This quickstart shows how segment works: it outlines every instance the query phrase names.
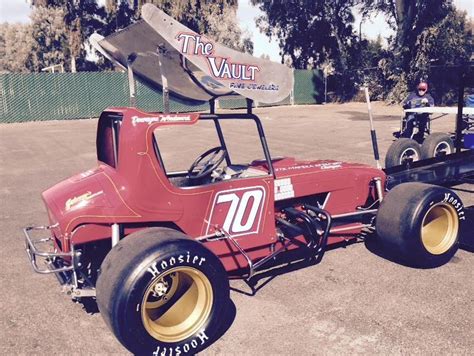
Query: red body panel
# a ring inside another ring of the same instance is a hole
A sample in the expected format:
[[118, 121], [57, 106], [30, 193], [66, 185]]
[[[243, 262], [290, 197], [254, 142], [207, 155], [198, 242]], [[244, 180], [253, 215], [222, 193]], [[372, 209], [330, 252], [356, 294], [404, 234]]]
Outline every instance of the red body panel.
[[[160, 125], [191, 125], [198, 120], [200, 114], [171, 114], [147, 113], [132, 108], [115, 108], [105, 111], [100, 120], [106, 120], [105, 113], [113, 112], [123, 115], [119, 141], [118, 162], [114, 168], [100, 162], [98, 167], [63, 181], [43, 193], [43, 198], [48, 208], [51, 224], [60, 223], [54, 233], [60, 240], [63, 251], [69, 251], [71, 242], [76, 245], [110, 237], [110, 225], [114, 223], [134, 224], [139, 222], [143, 228], [148, 223], [172, 222], [190, 237], [197, 237], [212, 233], [217, 228], [227, 230], [247, 252], [253, 260], [269, 255], [271, 245], [277, 243], [275, 223], [275, 199], [304, 197], [320, 193], [327, 193], [324, 208], [332, 214], [352, 212], [364, 205], [369, 195], [370, 183], [374, 177], [386, 178], [382, 171], [364, 165], [330, 161], [296, 161], [291, 158], [277, 160], [273, 163], [276, 179], [269, 175], [248, 178], [227, 180], [201, 186], [181, 188], [170, 183], [160, 165], [153, 147], [153, 130]], [[228, 271], [248, 265], [245, 260], [228, 241], [218, 241], [205, 244], [220, 257]], [[252, 166], [267, 171], [264, 163], [255, 162]], [[328, 243], [339, 242], [338, 238], [332, 237]], [[350, 233], [358, 233], [357, 228]]]

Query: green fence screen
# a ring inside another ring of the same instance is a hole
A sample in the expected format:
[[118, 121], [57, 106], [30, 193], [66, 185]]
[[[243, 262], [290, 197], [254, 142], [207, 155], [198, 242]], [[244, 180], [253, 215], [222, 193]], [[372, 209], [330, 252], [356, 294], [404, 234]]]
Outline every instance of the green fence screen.
[[323, 76], [322, 71], [316, 70], [312, 71], [308, 70], [294, 70], [294, 104], [307, 104], [322, 103], [324, 96], [324, 91]]
[[[81, 72], [77, 73], [32, 73], [24, 74], [16, 73], [0, 75], [0, 123], [87, 118], [98, 117], [106, 107], [117, 106], [127, 106], [129, 103], [127, 74], [115, 72]], [[315, 71], [295, 70], [294, 104], [311, 104], [318, 103], [321, 92], [321, 76]], [[162, 95], [144, 85], [137, 83], [137, 106], [141, 109], [147, 111], [163, 111]], [[207, 110], [208, 104], [193, 105], [175, 100], [170, 101], [170, 110], [174, 112], [197, 111]], [[219, 100], [219, 107], [224, 109], [246, 107], [245, 99]], [[288, 105], [292, 102], [290, 96], [279, 103], [271, 105]]]

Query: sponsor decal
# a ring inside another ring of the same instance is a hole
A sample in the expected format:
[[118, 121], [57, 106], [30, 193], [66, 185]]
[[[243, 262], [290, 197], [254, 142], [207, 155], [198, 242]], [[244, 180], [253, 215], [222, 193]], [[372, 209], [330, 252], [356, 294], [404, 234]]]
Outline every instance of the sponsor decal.
[[333, 170], [342, 168], [342, 166], [343, 162], [328, 162], [330, 163], [309, 164], [300, 165], [296, 166], [283, 167], [279, 167], [274, 170], [276, 171], [289, 171], [307, 169], [312, 169], [329, 170]]
[[456, 210], [459, 218], [459, 220], [466, 220], [464, 209], [462, 202], [457, 199], [448, 192], [447, 194], [446, 192], [444, 197], [443, 202], [451, 204]]
[[231, 84], [230, 82], [230, 88], [233, 89], [245, 89], [249, 90], [270, 91], [276, 91], [280, 90], [278, 85], [270, 84], [267, 85], [263, 84], [258, 84], [252, 83], [248, 84], [242, 83], [236, 83], [232, 82]]
[[67, 211], [73, 208], [74, 207], [81, 207], [87, 204], [87, 202], [100, 195], [103, 194], [103, 191], [100, 191], [93, 193], [89, 191], [79, 196], [68, 199], [65, 204], [65, 210]]
[[212, 226], [220, 228], [233, 237], [238, 236], [258, 233], [265, 199], [265, 190], [263, 186], [254, 186], [256, 187], [240, 188], [223, 191], [216, 194], [208, 221], [207, 234]]
[[86, 178], [92, 175], [96, 172], [95, 170], [91, 169], [92, 170], [88, 170], [82, 173], [80, 173], [80, 177], [82, 178]]
[[247, 81], [255, 81], [256, 72], [260, 71], [259, 67], [254, 65], [238, 63], [234, 63], [231, 59], [221, 57], [213, 56], [214, 44], [209, 41], [205, 41], [201, 35], [189, 33], [180, 33], [177, 37], [178, 41], [182, 42], [181, 51], [184, 54], [202, 56], [207, 58], [207, 63], [210, 69], [211, 74], [214, 78]]
[[153, 278], [157, 277], [159, 275], [169, 268], [174, 267], [172, 266], [179, 265], [185, 263], [200, 266], [206, 261], [206, 259], [197, 255], [191, 255], [189, 251], [185, 254], [177, 256], [170, 257], [168, 260], [158, 261], [155, 262], [146, 270], [151, 274]]
[[235, 62], [230, 58], [218, 56], [214, 53], [215, 46], [213, 42], [206, 40], [203, 36], [192, 33], [179, 33], [177, 39], [181, 44], [181, 53], [188, 55], [193, 55], [203, 57], [209, 69], [209, 72], [212, 77], [222, 80], [232, 80], [229, 85], [229, 89], [260, 91], [279, 91], [279, 86], [272, 83], [257, 83], [257, 75], [260, 70], [259, 66], [247, 63], [241, 63]]
[[[151, 276], [150, 280], [154, 279], [167, 270], [176, 266], [184, 264], [190, 265], [201, 266], [206, 260], [205, 258], [195, 254], [191, 254], [188, 250], [185, 253], [173, 256], [167, 259], [159, 261], [155, 261], [147, 270]], [[194, 354], [196, 349], [204, 344], [209, 338], [206, 333], [205, 329], [202, 329], [194, 338], [187, 342], [176, 346], [166, 346], [168, 347], [158, 346], [153, 353], [153, 355], [174, 355], [178, 356], [181, 355]], [[137, 311], [140, 311], [140, 304], [137, 304]]]
[[153, 356], [171, 356], [173, 355], [178, 356], [182, 354], [187, 354], [191, 353], [194, 354], [193, 350], [195, 350], [198, 346], [202, 346], [205, 342], [209, 340], [209, 338], [206, 334], [205, 329], [203, 329], [190, 341], [185, 343], [178, 346], [165, 347], [159, 346], [156, 349], [153, 353]]
[[275, 201], [287, 199], [292, 198], [296, 195], [295, 194], [291, 178], [286, 178], [282, 179], [277, 179], [274, 181], [275, 195]]
[[192, 121], [192, 119], [190, 115], [171, 115], [163, 114], [165, 115], [161, 115], [154, 117], [141, 117], [133, 116], [132, 119], [132, 123], [134, 127], [138, 124], [145, 123], [149, 125], [153, 123], [162, 122], [183, 122]]

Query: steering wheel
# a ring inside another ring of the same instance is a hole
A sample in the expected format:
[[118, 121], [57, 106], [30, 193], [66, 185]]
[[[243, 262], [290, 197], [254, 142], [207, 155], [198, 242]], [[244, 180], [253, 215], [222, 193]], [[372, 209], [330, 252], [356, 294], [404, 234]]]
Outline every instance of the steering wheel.
[[199, 156], [192, 164], [188, 171], [187, 176], [188, 179], [195, 180], [200, 179], [208, 175], [222, 163], [226, 155], [226, 150], [219, 146], [217, 146], [208, 150]]

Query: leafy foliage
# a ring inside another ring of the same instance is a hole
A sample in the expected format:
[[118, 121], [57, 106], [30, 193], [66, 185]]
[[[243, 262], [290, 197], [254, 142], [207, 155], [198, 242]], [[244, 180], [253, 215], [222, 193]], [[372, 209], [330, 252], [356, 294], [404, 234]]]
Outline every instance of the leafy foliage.
[[433, 90], [438, 92], [436, 96], [444, 102], [444, 95], [451, 96], [447, 92], [447, 87], [444, 83], [449, 83], [450, 87], [456, 86], [451, 79], [454, 73], [452, 68], [444, 71], [445, 76], [439, 75], [440, 66], [459, 65], [467, 61], [472, 51], [472, 46], [468, 29], [466, 21], [466, 14], [457, 11], [450, 0], [361, 0], [363, 13], [378, 12], [384, 14], [391, 25], [396, 31], [396, 35], [389, 43], [390, 52], [381, 59], [381, 67], [383, 71], [385, 80], [390, 83], [387, 95], [390, 101], [397, 102], [406, 96], [407, 92], [421, 80], [437, 79], [432, 83]]
[[[369, 85], [374, 98], [387, 98], [391, 101], [400, 101], [406, 94], [409, 88], [413, 86], [421, 79], [434, 78], [435, 69], [434, 65], [453, 65], [461, 63], [469, 59], [472, 48], [466, 21], [466, 14], [456, 12], [451, 0], [351, 0], [347, 1], [333, 0], [295, 0], [286, 2], [280, 1], [252, 0], [253, 4], [258, 6], [264, 14], [257, 20], [258, 28], [268, 36], [275, 38], [279, 43], [282, 62], [287, 58], [291, 58], [291, 66], [302, 69], [325, 68], [329, 64], [336, 69], [329, 81], [329, 90], [335, 92], [338, 99], [346, 100], [356, 95], [358, 85]], [[357, 37], [353, 28], [354, 18], [352, 14], [354, 6], [359, 6], [364, 16], [377, 13], [386, 17], [387, 21], [396, 32], [394, 37], [388, 39], [388, 49], [382, 48], [381, 41], [367, 41]], [[448, 89], [441, 83], [450, 81], [439, 75], [433, 89], [444, 93]]]
[[[321, 70], [333, 68], [327, 85], [336, 100], [348, 100], [356, 95], [361, 85], [368, 85], [374, 99], [387, 99], [394, 102], [401, 100], [420, 79], [428, 80], [430, 88], [438, 102], [448, 102], [453, 99], [457, 75], [452, 66], [466, 62], [472, 54], [473, 47], [472, 40], [473, 22], [468, 20], [466, 13], [456, 11], [451, 0], [295, 0], [289, 1], [271, 0], [251, 0], [264, 13], [256, 22], [261, 31], [278, 41], [282, 62], [295, 68]], [[145, 2], [151, 2], [193, 30], [236, 49], [252, 53], [253, 45], [248, 34], [241, 31], [236, 20], [237, 0], [106, 0], [104, 7], [98, 5], [104, 3], [97, 0], [28, 0], [34, 7], [31, 26], [11, 25], [0, 25], [0, 70], [11, 71], [39, 70], [53, 64], [63, 63], [66, 70], [86, 70], [111, 69], [112, 65], [99, 55], [99, 60], [89, 61], [87, 39], [92, 32], [97, 31], [105, 36], [129, 25], [138, 19], [141, 8]], [[364, 16], [376, 14], [383, 16], [395, 31], [395, 36], [387, 39], [389, 47], [383, 47], [381, 37], [375, 41], [363, 39], [355, 33], [353, 12], [357, 5]]]
[[44, 7], [39, 7], [34, 9], [31, 15], [32, 23], [32, 37], [34, 40], [31, 47], [31, 51], [26, 60], [26, 67], [31, 71], [39, 72], [42, 68], [63, 63], [68, 70], [67, 61], [69, 54], [69, 50], [66, 31], [64, 28], [64, 10], [60, 8]]
[[5, 72], [28, 72], [28, 69], [25, 65], [26, 60], [31, 50], [33, 39], [31, 33], [31, 25], [23, 24], [12, 24], [4, 23], [0, 25], [0, 73]]
[[138, 14], [141, 7], [144, 3], [152, 3], [177, 20], [194, 31], [203, 34], [232, 48], [251, 53], [253, 52], [253, 45], [248, 34], [244, 33], [240, 28], [236, 18], [237, 0], [164, 0], [140, 1], [136, 0], [134, 5]]
[[309, 69], [314, 68], [328, 60], [333, 61], [337, 69], [347, 69], [347, 48], [353, 36], [352, 24], [354, 20], [351, 9], [354, 1], [332, 0], [318, 0], [312, 1], [298, 0], [284, 3], [279, 1], [252, 0], [252, 5], [257, 5], [264, 15], [257, 19], [257, 26], [268, 36], [278, 40], [282, 59], [286, 56], [290, 57], [292, 66], [297, 69]]
[[[63, 56], [59, 56], [53, 51], [49, 56], [59, 62], [64, 62], [67, 70], [85, 70], [112, 69], [112, 65], [99, 54], [99, 61], [87, 61], [88, 44], [87, 39], [95, 30], [104, 35], [108, 35], [126, 27], [138, 19], [141, 7], [146, 1], [107, 0], [104, 7], [99, 6], [96, 0], [32, 0], [31, 2], [35, 9], [45, 16], [45, 11], [62, 11], [65, 28], [61, 43], [55, 47], [63, 49]], [[165, 0], [147, 1], [153, 3], [175, 18], [195, 31], [208, 34], [212, 38], [236, 49], [252, 53], [253, 47], [250, 37], [241, 31], [236, 20], [236, 12], [237, 0], [221, 0], [217, 1], [203, 0], [181, 0], [177, 1]], [[47, 65], [41, 62], [45, 56], [41, 53], [33, 54], [35, 66], [31, 64], [30, 68], [37, 70]], [[55, 50], [37, 42], [32, 51], [46, 51]], [[34, 27], [42, 27], [39, 23], [35, 22]]]
[[[58, 62], [53, 64], [63, 63], [66, 69], [74, 72], [78, 70], [90, 69], [94, 66], [86, 60], [86, 51], [85, 42], [90, 35], [98, 28], [104, 25], [106, 13], [104, 8], [99, 6], [95, 0], [31, 0], [34, 10], [32, 15], [33, 27], [34, 32], [36, 27], [43, 26], [35, 20], [35, 16], [44, 17], [50, 12], [55, 15], [60, 11], [62, 15], [61, 21], [64, 33], [61, 48], [63, 48], [64, 54], [58, 57], [51, 53], [52, 58], [55, 57]], [[32, 66], [36, 71], [40, 67], [45, 67], [47, 63], [42, 63], [45, 54], [41, 53], [34, 53], [33, 55], [36, 59], [36, 64]], [[39, 50], [43, 51], [48, 50], [34, 35], [33, 37], [37, 43], [33, 48], [33, 51]]]

